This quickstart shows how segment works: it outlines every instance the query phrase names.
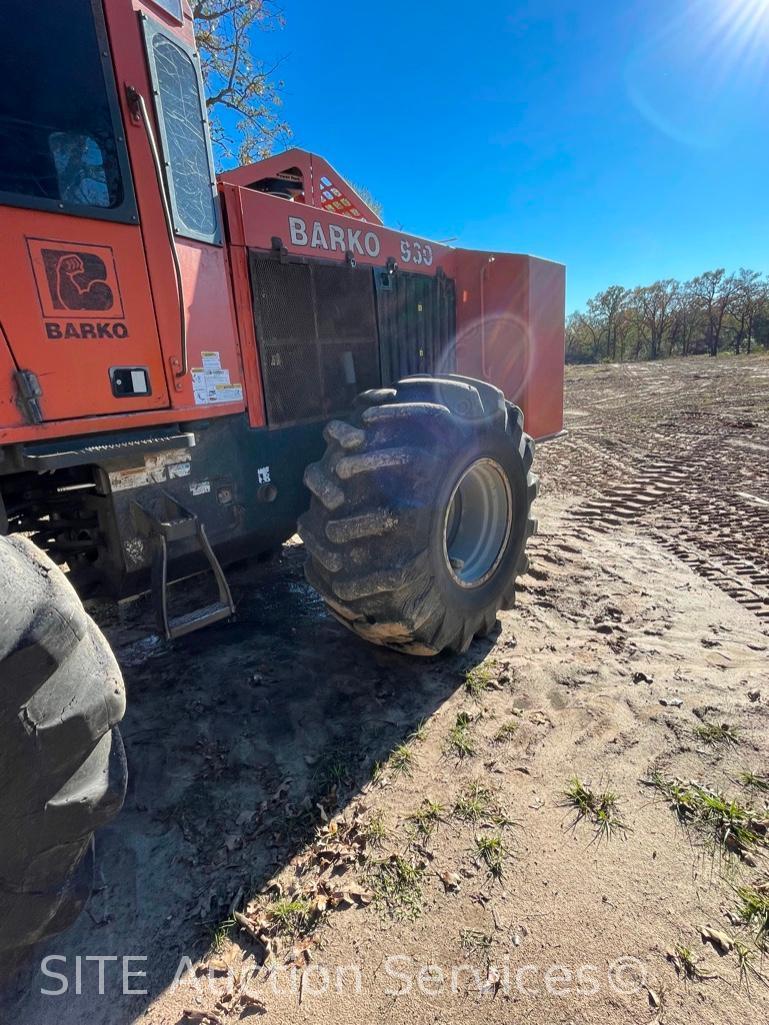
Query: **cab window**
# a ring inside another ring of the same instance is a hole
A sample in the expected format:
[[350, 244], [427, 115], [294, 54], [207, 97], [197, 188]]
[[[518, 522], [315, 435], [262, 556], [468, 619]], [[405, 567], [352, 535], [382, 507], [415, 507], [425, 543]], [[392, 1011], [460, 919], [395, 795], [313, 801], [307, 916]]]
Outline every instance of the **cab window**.
[[179, 235], [216, 243], [220, 240], [215, 178], [203, 98], [202, 80], [196, 62], [196, 55], [159, 24], [148, 18], [145, 22], [145, 40], [153, 84], [154, 94], [175, 231]]
[[101, 5], [95, 0], [3, 0], [3, 30], [0, 34], [0, 59], [4, 82], [0, 95], [0, 202], [78, 214], [131, 221], [137, 218], [130, 184], [126, 153], [118, 121], [114, 81], [108, 57]]

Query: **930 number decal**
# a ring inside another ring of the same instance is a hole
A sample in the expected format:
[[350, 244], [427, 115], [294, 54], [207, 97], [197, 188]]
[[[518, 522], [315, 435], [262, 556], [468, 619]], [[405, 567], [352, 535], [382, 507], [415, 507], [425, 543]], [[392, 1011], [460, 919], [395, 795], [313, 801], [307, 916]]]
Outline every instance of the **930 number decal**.
[[428, 266], [432, 265], [433, 259], [433, 251], [431, 245], [427, 243], [423, 243], [413, 240], [401, 239], [400, 245], [402, 262]]

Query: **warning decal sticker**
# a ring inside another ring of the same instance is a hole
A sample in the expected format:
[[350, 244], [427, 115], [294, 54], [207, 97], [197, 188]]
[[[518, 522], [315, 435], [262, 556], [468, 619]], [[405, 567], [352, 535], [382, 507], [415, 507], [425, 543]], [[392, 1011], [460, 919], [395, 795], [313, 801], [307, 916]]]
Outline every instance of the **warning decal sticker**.
[[112, 492], [121, 491], [158, 483], [177, 477], [187, 476], [190, 471], [190, 452], [184, 449], [178, 449], [164, 452], [145, 454], [144, 465], [108, 472]]
[[221, 367], [220, 353], [216, 351], [202, 351], [201, 356], [202, 367], [191, 369], [195, 405], [218, 404], [232, 402], [240, 402], [244, 399], [242, 385], [238, 383], [231, 383], [229, 370]]

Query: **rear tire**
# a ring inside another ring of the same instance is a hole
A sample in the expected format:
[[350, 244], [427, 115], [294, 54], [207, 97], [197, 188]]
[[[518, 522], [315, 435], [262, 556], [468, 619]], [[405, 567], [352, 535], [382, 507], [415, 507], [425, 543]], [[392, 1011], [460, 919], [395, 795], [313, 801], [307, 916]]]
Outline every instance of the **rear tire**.
[[444, 378], [405, 378], [392, 388], [363, 393], [358, 400], [359, 411], [349, 422], [331, 421], [324, 432], [328, 447], [321, 461], [307, 466], [305, 483], [313, 495], [309, 510], [300, 518], [298, 530], [307, 550], [306, 575], [338, 620], [367, 641], [417, 655], [434, 655], [443, 650], [465, 651], [474, 637], [492, 630], [499, 610], [514, 605], [516, 576], [526, 571], [525, 542], [537, 527], [530, 510], [539, 486], [532, 472], [533, 440], [523, 433], [523, 413], [491, 385], [454, 375]]
[[24, 536], [0, 537], [0, 962], [7, 975], [33, 943], [64, 930], [76, 919], [90, 895], [93, 878], [93, 832], [115, 816], [123, 804], [126, 786], [126, 761], [117, 725], [126, 709], [122, 676], [110, 648], [61, 571]]

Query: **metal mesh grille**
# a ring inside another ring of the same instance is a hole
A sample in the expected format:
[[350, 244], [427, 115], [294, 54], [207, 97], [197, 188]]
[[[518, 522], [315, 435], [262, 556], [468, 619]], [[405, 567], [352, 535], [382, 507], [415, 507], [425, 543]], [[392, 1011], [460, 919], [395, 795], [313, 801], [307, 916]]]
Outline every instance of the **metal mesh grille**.
[[333, 414], [350, 408], [356, 395], [362, 390], [378, 386], [380, 382], [378, 353], [376, 347], [372, 347], [368, 342], [345, 344], [329, 344], [323, 347], [322, 355], [324, 392], [324, 413]]
[[357, 268], [322, 265], [315, 265], [312, 269], [317, 307], [318, 333], [321, 342], [354, 341], [362, 342], [376, 337], [376, 328], [372, 274], [371, 268]]
[[417, 373], [447, 373], [456, 370], [455, 319], [455, 286], [452, 280], [438, 273], [435, 277], [399, 271], [393, 275], [376, 271], [377, 304], [381, 349], [382, 384], [387, 386], [405, 375]]
[[309, 264], [295, 263], [281, 263], [273, 258], [256, 256], [252, 253], [251, 265], [254, 300], [256, 314], [263, 324], [263, 330], [267, 332], [266, 341], [303, 341], [315, 337], [315, 323], [312, 294], [311, 268]]
[[272, 256], [250, 252], [250, 259], [256, 328], [260, 351], [268, 421], [271, 425], [291, 423], [339, 413], [349, 409], [356, 393], [380, 384], [378, 337], [371, 270], [315, 263], [281, 262]]

